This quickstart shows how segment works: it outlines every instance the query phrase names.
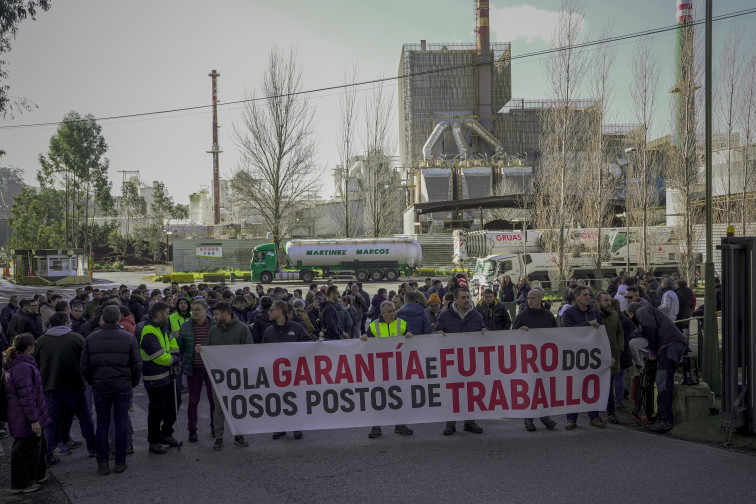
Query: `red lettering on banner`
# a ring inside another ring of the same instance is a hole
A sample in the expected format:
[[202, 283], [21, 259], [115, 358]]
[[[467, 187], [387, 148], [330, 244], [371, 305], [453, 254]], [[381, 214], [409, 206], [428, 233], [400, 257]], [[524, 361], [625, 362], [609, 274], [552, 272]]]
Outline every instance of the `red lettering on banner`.
[[570, 406], [571, 405], [576, 405], [580, 404], [580, 399], [573, 397], [573, 376], [569, 375], [566, 378], [566, 405]]
[[531, 405], [531, 409], [537, 409], [538, 406], [542, 406], [548, 409], [549, 405], [546, 397], [546, 393], [542, 378], [536, 378], [535, 385], [533, 395], [533, 399]]
[[314, 356], [315, 366], [315, 382], [319, 385], [324, 383], [328, 384], [332, 384], [334, 383], [330, 375], [332, 368], [332, 362], [329, 356], [319, 355]]
[[489, 401], [488, 410], [492, 410], [499, 406], [503, 410], [508, 410], [509, 408], [503, 386], [501, 380], [494, 380], [493, 387], [490, 400]]
[[403, 376], [402, 365], [403, 361], [402, 354], [401, 352], [396, 352], [395, 358], [396, 366], [397, 380], [403, 380]]
[[353, 383], [354, 380], [349, 363], [346, 355], [340, 355], [338, 360], [336, 373], [335, 380], [336, 383], [340, 383], [345, 380], [348, 383]]
[[374, 366], [374, 356], [372, 353], [367, 355], [367, 362], [362, 354], [355, 354], [355, 359], [357, 380], [358, 384], [364, 381], [375, 381]]
[[457, 414], [460, 410], [459, 391], [465, 384], [460, 382], [456, 382], [454, 383], [447, 383], [445, 388], [452, 391], [452, 411]]
[[408, 363], [405, 377], [407, 380], [411, 379], [416, 376], [419, 379], [425, 379], [424, 373], [420, 359], [416, 350], [412, 350], [409, 355], [409, 359]]
[[297, 362], [297, 366], [295, 371], [294, 384], [295, 386], [299, 385], [303, 382], [309, 385], [313, 385], [313, 383], [311, 375], [307, 361], [305, 357], [299, 357]]
[[[541, 369], [545, 372], [550, 372], [555, 370], [558, 364], [558, 354], [559, 356], [558, 347], [553, 343], [545, 343], [541, 348], [540, 357]], [[549, 364], [547, 361], [547, 351], [551, 351], [551, 361]]]
[[483, 383], [476, 381], [474, 382], [468, 382], [467, 385], [468, 411], [471, 412], [475, 411], [476, 406], [482, 411], [487, 411], [483, 400], [486, 394], [486, 389]]
[[393, 355], [391, 352], [380, 352], [375, 355], [381, 362], [383, 374], [382, 378], [384, 381], [389, 380], [390, 376], [388, 359]]
[[517, 410], [527, 409], [531, 400], [528, 395], [528, 384], [525, 380], [517, 379], [510, 380], [512, 409]]
[[[582, 393], [582, 398], [583, 402], [587, 404], [591, 404], [595, 403], [599, 400], [600, 396], [600, 383], [599, 378], [596, 374], [591, 374], [586, 377], [583, 382]], [[592, 384], [593, 388], [593, 395], [589, 395], [589, 388]]]
[[[286, 387], [290, 384], [291, 380], [290, 361], [285, 358], [279, 358], [273, 361], [273, 378], [274, 384], [278, 387]], [[285, 366], [283, 370], [280, 369], [281, 366]]]
[[564, 406], [564, 401], [557, 398], [556, 393], [557, 385], [556, 381], [556, 377], [549, 377], [550, 393], [550, 397], [551, 407], [555, 407]]
[[479, 347], [477, 351], [483, 354], [483, 359], [484, 374], [487, 376], [491, 374], [491, 368], [490, 355], [495, 351], [495, 347], [491, 346], [486, 346], [484, 347]]
[[465, 369], [464, 362], [464, 348], [459, 348], [457, 349], [459, 365], [458, 364], [460, 374], [465, 377], [469, 377], [475, 374], [476, 368], [475, 348], [473, 347], [468, 348], [469, 358], [469, 365], [468, 369]]
[[522, 373], [528, 373], [528, 365], [533, 368], [533, 372], [538, 373], [538, 369], [536, 365], [537, 355], [537, 350], [535, 346], [531, 344], [523, 344], [521, 347], [521, 362]]
[[440, 349], [441, 371], [441, 378], [447, 378], [447, 367], [452, 366], [454, 363], [453, 359], [447, 358], [454, 354], [454, 349]]
[[501, 373], [506, 374], [510, 374], [514, 372], [517, 366], [516, 357], [516, 346], [513, 345], [509, 347], [510, 349], [510, 354], [509, 363], [508, 367], [505, 363], [505, 346], [498, 346], [498, 366]]

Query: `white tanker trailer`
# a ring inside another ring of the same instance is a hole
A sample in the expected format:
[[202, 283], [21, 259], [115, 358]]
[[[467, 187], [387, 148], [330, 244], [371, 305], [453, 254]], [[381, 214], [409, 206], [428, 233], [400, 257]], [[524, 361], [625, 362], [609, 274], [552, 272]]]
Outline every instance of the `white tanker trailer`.
[[360, 282], [386, 280], [395, 281], [402, 275], [409, 276], [422, 264], [422, 248], [416, 240], [409, 238], [377, 238], [375, 239], [345, 239], [293, 240], [285, 243], [286, 262], [279, 262], [274, 244], [270, 243], [255, 247], [250, 265], [252, 282], [269, 283], [274, 280], [301, 280], [309, 284], [315, 277], [318, 269], [326, 277], [354, 276]]

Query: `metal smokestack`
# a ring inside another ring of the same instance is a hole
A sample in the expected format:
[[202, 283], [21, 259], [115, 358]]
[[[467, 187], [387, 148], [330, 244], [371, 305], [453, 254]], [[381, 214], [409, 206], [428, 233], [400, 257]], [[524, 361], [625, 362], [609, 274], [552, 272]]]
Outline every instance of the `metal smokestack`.
[[694, 73], [694, 55], [693, 0], [676, 0], [675, 19], [677, 27], [676, 54], [676, 83], [672, 92], [676, 94], [676, 138], [678, 145], [682, 145], [687, 132], [686, 121], [690, 124], [694, 124], [693, 116], [695, 112], [692, 96], [685, 96], [695, 92]]
[[489, 18], [489, 0], [477, 0], [476, 14], [477, 16], [477, 26], [476, 26], [478, 49], [477, 61], [478, 67], [478, 75], [479, 121], [489, 132], [493, 126], [493, 116], [491, 104], [492, 100], [492, 64], [490, 41]]

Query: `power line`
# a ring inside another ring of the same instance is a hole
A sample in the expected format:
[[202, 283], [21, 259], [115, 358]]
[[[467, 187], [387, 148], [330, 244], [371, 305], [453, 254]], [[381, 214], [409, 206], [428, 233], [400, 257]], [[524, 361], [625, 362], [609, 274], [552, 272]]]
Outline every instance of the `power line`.
[[[478, 66], [480, 63], [471, 63], [389, 77], [378, 78], [365, 81], [329, 86], [277, 95], [244, 99], [218, 104], [223, 108], [235, 105], [258, 102], [276, 98], [283, 98], [324, 92], [400, 80], [410, 77], [417, 77]], [[676, 24], [663, 27], [612, 37], [585, 42], [568, 47], [559, 47], [530, 52], [514, 56], [510, 56], [510, 60], [524, 59], [547, 55], [568, 50], [581, 49], [598, 45], [620, 42], [641, 37], [655, 35], [679, 29], [680, 25]], [[98, 122], [160, 115], [181, 112], [210, 109], [213, 104], [205, 104], [193, 106], [147, 112], [126, 114], [96, 118]], [[0, 130], [45, 127], [61, 125], [63, 121], [0, 126]], [[733, 18], [756, 14], [756, 8], [750, 8], [713, 17], [714, 22], [722, 21]], [[697, 20], [689, 24], [694, 25], [703, 24], [705, 20]], [[84, 121], [88, 119], [80, 119]]]

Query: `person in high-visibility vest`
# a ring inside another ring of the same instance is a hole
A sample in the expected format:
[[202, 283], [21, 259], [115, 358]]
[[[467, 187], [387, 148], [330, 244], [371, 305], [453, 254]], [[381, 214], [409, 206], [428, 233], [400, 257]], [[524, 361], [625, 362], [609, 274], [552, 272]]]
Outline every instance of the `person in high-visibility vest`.
[[[397, 336], [405, 336], [407, 339], [413, 336], [411, 332], [407, 331], [406, 321], [396, 318], [396, 309], [393, 301], [385, 301], [380, 304], [380, 314], [378, 319], [373, 320], [368, 328], [368, 334], [362, 334], [361, 339], [366, 342], [370, 336], [379, 338]], [[404, 425], [395, 425], [394, 433], [404, 435], [413, 435], [413, 430]], [[382, 431], [380, 426], [373, 426], [368, 436], [371, 440], [382, 435]]]

